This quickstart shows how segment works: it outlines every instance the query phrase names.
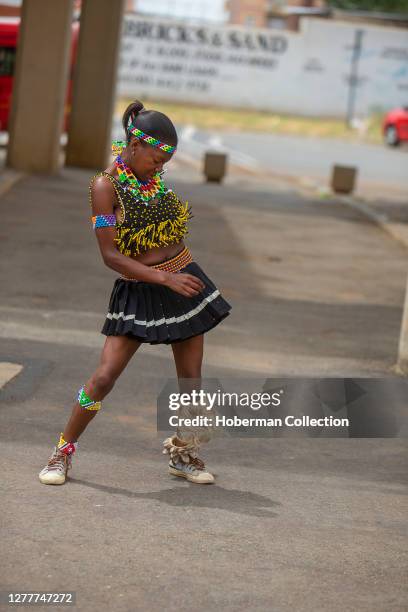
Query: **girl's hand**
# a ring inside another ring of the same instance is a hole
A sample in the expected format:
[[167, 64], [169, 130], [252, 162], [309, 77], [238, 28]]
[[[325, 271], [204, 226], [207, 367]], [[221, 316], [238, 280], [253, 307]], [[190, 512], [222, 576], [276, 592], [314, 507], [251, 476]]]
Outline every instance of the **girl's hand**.
[[167, 278], [163, 284], [174, 291], [178, 293], [187, 297], [192, 297], [199, 294], [205, 287], [205, 285], [200, 279], [193, 275], [186, 273], [167, 273]]

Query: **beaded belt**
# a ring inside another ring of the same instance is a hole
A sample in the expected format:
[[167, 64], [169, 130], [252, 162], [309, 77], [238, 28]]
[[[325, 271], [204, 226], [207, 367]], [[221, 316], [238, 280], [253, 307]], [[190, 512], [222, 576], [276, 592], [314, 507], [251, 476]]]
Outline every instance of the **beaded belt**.
[[[187, 265], [193, 261], [193, 259], [190, 251], [186, 246], [179, 254], [172, 258], [161, 263], [149, 266], [149, 267], [163, 271], [175, 273], [180, 271]], [[121, 278], [125, 280], [138, 280], [131, 278], [121, 275]]]

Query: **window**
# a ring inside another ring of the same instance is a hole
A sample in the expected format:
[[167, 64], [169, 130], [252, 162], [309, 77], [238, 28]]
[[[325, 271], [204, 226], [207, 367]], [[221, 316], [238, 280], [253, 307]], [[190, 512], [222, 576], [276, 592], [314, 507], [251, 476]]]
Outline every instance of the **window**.
[[5, 76], [12, 76], [14, 72], [14, 68], [16, 52], [16, 48], [6, 47], [0, 47], [0, 76], [4, 77]]

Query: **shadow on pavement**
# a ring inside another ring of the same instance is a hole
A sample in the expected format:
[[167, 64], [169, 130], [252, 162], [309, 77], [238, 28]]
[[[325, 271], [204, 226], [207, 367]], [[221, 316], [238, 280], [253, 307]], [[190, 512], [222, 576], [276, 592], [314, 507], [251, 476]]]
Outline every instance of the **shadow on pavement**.
[[215, 484], [211, 485], [211, 496], [208, 495], [208, 486], [187, 483], [187, 488], [166, 489], [162, 491], [136, 492], [125, 489], [98, 484], [82, 480], [70, 478], [70, 484], [80, 485], [112, 495], [120, 495], [132, 499], [156, 500], [174, 507], [185, 508], [191, 507], [202, 508], [212, 508], [250, 516], [266, 518], [273, 518], [279, 515], [266, 509], [281, 506], [280, 502], [275, 502], [266, 497], [246, 491], [230, 489], [226, 489]]

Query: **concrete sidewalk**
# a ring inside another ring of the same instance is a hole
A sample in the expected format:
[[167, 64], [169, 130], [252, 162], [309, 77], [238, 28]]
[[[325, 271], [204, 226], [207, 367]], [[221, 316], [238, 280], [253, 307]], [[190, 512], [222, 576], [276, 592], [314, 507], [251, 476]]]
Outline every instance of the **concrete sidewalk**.
[[[1, 402], [4, 521], [3, 550], [9, 563], [3, 570], [3, 590], [77, 591], [77, 610], [205, 610], [222, 608], [229, 611], [403, 611], [406, 599], [404, 588], [406, 537], [403, 506], [407, 448], [403, 440], [295, 439], [213, 440], [205, 452], [208, 465], [217, 475], [217, 485], [201, 487], [169, 478], [156, 429], [155, 398], [163, 377], [175, 376], [169, 347], [142, 347], [104, 402], [104, 408], [82, 436], [70, 481], [64, 487], [44, 487], [36, 477], [69, 415], [76, 391], [97, 365], [104, 338], [100, 333], [115, 273], [104, 268], [89, 221], [88, 172], [66, 168], [58, 178], [25, 177], [1, 198], [3, 221], [0, 268], [3, 289], [0, 330], [2, 341], [0, 361], [24, 366], [4, 388]], [[235, 175], [224, 186], [204, 184], [191, 168], [175, 161], [167, 181], [194, 207], [189, 242], [195, 257], [233, 305], [232, 315], [207, 337], [204, 376], [267, 377], [289, 374], [327, 376], [393, 376], [405, 287], [408, 252], [359, 213], [336, 201], [314, 199]]]

